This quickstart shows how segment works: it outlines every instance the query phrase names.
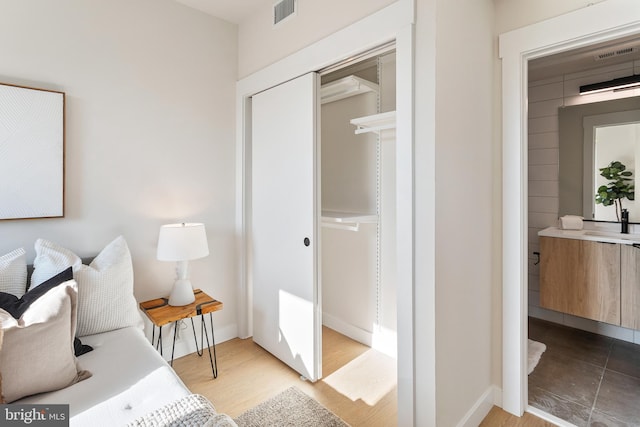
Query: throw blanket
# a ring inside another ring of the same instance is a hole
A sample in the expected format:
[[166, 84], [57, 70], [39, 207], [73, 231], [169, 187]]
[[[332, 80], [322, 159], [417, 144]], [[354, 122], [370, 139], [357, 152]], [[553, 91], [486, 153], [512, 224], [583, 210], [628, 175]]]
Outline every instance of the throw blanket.
[[218, 414], [212, 404], [204, 397], [200, 395], [192, 394], [164, 406], [128, 424], [128, 427], [164, 427], [191, 426], [214, 427], [237, 427], [236, 423], [228, 416], [224, 414]]

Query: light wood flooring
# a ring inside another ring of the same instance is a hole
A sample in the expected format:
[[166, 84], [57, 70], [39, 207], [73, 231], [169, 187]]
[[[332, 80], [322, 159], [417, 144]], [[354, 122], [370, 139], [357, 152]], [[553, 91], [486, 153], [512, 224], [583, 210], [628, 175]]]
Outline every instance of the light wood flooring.
[[499, 408], [494, 406], [487, 416], [480, 425], [479, 427], [551, 427], [555, 425], [531, 414], [526, 413], [521, 417], [517, 417], [506, 412]]
[[352, 426], [396, 426], [397, 420], [396, 361], [391, 358], [327, 328], [323, 328], [323, 379], [314, 383], [301, 380], [297, 373], [250, 340], [234, 339], [217, 345], [218, 378], [213, 380], [207, 351], [200, 358], [195, 353], [175, 360], [173, 366], [175, 370], [189, 389], [208, 398], [219, 412], [226, 413], [233, 418], [290, 387], [295, 386], [314, 398]]
[[[352, 426], [390, 427], [397, 425], [397, 414], [396, 361], [328, 328], [323, 328], [323, 379], [314, 384], [301, 380], [297, 373], [249, 339], [233, 339], [216, 346], [219, 374], [217, 379], [213, 380], [206, 350], [201, 358], [195, 353], [175, 360], [173, 367], [192, 393], [202, 394], [212, 402], [218, 411], [226, 413], [233, 418], [294, 385], [314, 398]], [[495, 406], [482, 423], [480, 427], [548, 427], [554, 425], [527, 413], [521, 418], [515, 417]]]

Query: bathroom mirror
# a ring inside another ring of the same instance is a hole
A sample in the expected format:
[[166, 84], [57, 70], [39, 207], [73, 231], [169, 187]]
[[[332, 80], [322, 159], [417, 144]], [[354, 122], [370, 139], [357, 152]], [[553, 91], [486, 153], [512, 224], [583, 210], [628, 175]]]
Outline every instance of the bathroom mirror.
[[[560, 107], [559, 113], [559, 215], [580, 214], [586, 219], [601, 221], [617, 221], [614, 206], [603, 206], [595, 203], [595, 190], [601, 185], [606, 183], [599, 170], [615, 160], [622, 161], [632, 173], [636, 181], [640, 170], [636, 165], [640, 165], [640, 145], [638, 132], [640, 119], [640, 97], [634, 97], [588, 104]], [[629, 210], [631, 222], [640, 222], [640, 204], [623, 199], [623, 207]], [[636, 189], [640, 183], [640, 179], [636, 184]]]

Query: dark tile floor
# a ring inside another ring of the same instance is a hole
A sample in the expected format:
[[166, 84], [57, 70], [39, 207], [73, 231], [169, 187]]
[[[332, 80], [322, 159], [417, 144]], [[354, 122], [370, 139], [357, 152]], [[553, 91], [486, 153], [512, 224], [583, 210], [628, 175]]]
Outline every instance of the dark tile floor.
[[534, 371], [529, 377], [529, 404], [578, 426], [603, 427], [621, 427], [640, 426], [640, 345], [630, 343], [529, 317], [529, 338], [544, 343], [547, 347]]

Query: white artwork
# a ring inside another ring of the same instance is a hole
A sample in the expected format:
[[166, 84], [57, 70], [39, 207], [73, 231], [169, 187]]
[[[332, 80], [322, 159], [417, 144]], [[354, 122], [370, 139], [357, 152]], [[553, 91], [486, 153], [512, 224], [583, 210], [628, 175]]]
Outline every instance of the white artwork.
[[64, 93], [0, 84], [0, 219], [13, 219], [59, 217], [64, 216]]

